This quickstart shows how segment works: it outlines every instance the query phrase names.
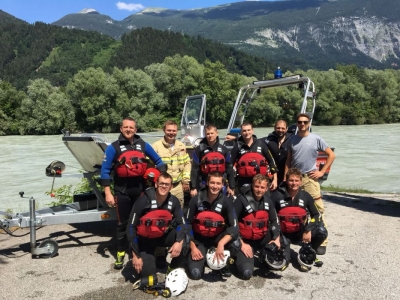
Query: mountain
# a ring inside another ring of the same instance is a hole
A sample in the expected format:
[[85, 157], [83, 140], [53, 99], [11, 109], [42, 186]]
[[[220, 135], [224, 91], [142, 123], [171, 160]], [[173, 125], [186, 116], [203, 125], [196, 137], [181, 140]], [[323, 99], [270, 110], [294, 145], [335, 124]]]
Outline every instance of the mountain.
[[356, 64], [363, 67], [376, 68], [400, 68], [400, 6], [398, 0], [290, 0], [269, 2], [263, 1], [251, 1], [239, 2], [202, 9], [182, 10], [174, 10], [158, 8], [147, 8], [120, 21], [103, 18], [99, 15], [94, 18], [88, 15], [76, 14], [67, 16], [52, 24], [90, 30], [96, 30], [116, 38], [133, 29], [147, 27], [184, 33], [195, 36], [200, 35], [272, 61], [283, 66], [305, 69], [309, 68], [326, 69], [334, 67], [338, 64]]
[[17, 24], [28, 24], [28, 23], [9, 14], [0, 9], [0, 23]]
[[123, 30], [121, 22], [113, 20], [112, 18], [106, 15], [101, 14], [93, 9], [85, 9], [77, 13], [69, 14], [55, 22], [51, 24], [55, 25], [60, 26], [71, 29], [81, 29], [91, 31], [96, 31], [102, 34], [107, 35], [115, 39], [120, 39], [122, 34], [130, 30]]
[[[208, 59], [213, 62], [218, 61], [224, 64], [228, 71], [259, 78], [263, 77], [265, 67], [272, 68], [273, 66], [260, 57], [254, 57], [244, 52], [223, 44], [200, 37], [193, 37], [179, 33], [158, 30], [150, 28], [137, 29], [124, 35], [121, 40], [116, 40], [106, 35], [99, 34], [98, 32], [64, 28], [39, 22], [32, 25], [25, 22], [20, 22], [11, 16], [10, 23], [0, 23], [0, 79], [11, 83], [19, 89], [25, 89], [30, 79], [43, 78], [50, 80], [54, 86], [65, 86], [69, 79], [81, 70], [91, 67], [99, 67], [106, 71], [111, 71], [113, 67], [141, 69], [153, 63], [162, 63], [167, 56], [173, 56], [177, 54], [191, 56], [201, 63]], [[104, 16], [92, 10], [85, 16], [96, 17]]]

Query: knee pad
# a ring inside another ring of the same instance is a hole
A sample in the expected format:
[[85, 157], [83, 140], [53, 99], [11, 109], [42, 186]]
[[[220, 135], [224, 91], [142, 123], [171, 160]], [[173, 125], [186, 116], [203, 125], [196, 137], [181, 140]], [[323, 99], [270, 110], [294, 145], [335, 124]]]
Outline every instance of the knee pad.
[[252, 277], [253, 273], [253, 271], [248, 269], [244, 271], [242, 277], [243, 275], [243, 279], [246, 280], [250, 279]]
[[328, 232], [325, 226], [321, 223], [317, 226], [316, 231], [316, 237], [320, 238], [324, 240], [328, 237]]
[[193, 280], [197, 280], [201, 279], [202, 274], [201, 273], [200, 269], [196, 268], [192, 269], [190, 271], [191, 276]]
[[241, 243], [240, 239], [236, 239], [234, 240], [230, 243], [229, 247], [228, 247], [231, 253], [231, 256], [236, 256], [236, 255], [241, 249], [242, 244]]

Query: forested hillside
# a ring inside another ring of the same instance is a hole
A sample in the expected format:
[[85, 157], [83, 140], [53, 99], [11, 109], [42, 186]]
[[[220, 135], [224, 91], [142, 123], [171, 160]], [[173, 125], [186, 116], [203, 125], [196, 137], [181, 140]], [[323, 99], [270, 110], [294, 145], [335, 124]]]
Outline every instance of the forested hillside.
[[57, 25], [98, 31], [118, 39], [125, 33], [138, 28], [150, 27], [161, 30], [169, 30], [194, 36], [198, 35], [232, 46], [249, 54], [255, 55], [279, 64], [292, 71], [296, 68], [326, 70], [333, 68], [338, 64], [355, 64], [363, 67], [381, 69], [389, 68], [400, 69], [400, 0], [286, 0], [284, 1], [245, 1], [225, 4], [211, 7], [182, 10], [148, 7], [119, 21], [100, 14], [90, 15], [79, 13], [68, 15], [53, 23]]
[[201, 62], [206, 60], [222, 62], [229, 71], [260, 78], [267, 67], [272, 68], [264, 59], [251, 56], [226, 45], [201, 38], [147, 28], [133, 31], [123, 36], [121, 41], [117, 41], [107, 36], [94, 32], [63, 28], [38, 22], [32, 25], [26, 23], [5, 22], [0, 24], [0, 78], [10, 83], [19, 89], [25, 89], [29, 79], [42, 78], [49, 80], [54, 86], [65, 86], [70, 78], [80, 70], [90, 67], [99, 67], [110, 72], [114, 66], [121, 68], [130, 67], [142, 69], [152, 63], [161, 63], [165, 57], [176, 54], [189, 55]]
[[[258, 79], [272, 79], [275, 67], [262, 59], [252, 57], [234, 49], [202, 38], [146, 28], [132, 32], [122, 37], [120, 42], [98, 33], [66, 29], [40, 23], [30, 25], [12, 18], [10, 22], [0, 22], [0, 135], [23, 134], [58, 134], [63, 127], [72, 132], [114, 132], [118, 130], [121, 119], [128, 115], [136, 118], [139, 130], [146, 131], [159, 128], [166, 119], [174, 119], [179, 122], [184, 99], [189, 95], [207, 94], [207, 120], [222, 128], [227, 126], [239, 88]], [[314, 120], [315, 125], [355, 125], [400, 122], [400, 70], [381, 70], [366, 69], [353, 65], [337, 65], [335, 69], [326, 71], [308, 70], [284, 71], [284, 75], [301, 74], [308, 76], [315, 82], [317, 93], [317, 108]], [[259, 99], [250, 106], [246, 119], [256, 125], [271, 126], [279, 117], [291, 122], [299, 110], [302, 99], [301, 91], [290, 87], [262, 90]]]
[[[18, 24], [12, 23], [0, 23], [0, 78], [9, 82], [19, 89], [25, 89], [29, 79], [41, 78], [45, 78], [57, 86], [65, 85], [70, 78], [81, 69], [91, 66], [96, 66], [96, 58], [101, 55], [102, 51], [106, 51], [119, 43], [107, 36], [103, 36], [96, 32], [91, 32], [79, 30], [70, 30], [38, 22], [33, 25], [22, 23]], [[100, 59], [100, 66], [103, 62]]]

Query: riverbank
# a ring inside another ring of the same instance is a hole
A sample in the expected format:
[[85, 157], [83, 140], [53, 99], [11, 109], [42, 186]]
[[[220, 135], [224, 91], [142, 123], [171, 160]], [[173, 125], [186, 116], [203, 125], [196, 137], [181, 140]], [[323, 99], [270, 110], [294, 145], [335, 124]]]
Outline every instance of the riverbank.
[[[205, 277], [199, 281], [190, 281], [187, 291], [179, 299], [208, 299], [219, 297], [231, 299], [248, 298], [263, 298], [267, 293], [270, 298], [282, 297], [289, 299], [391, 299], [398, 297], [400, 290], [398, 283], [398, 261], [400, 261], [400, 240], [392, 237], [400, 233], [400, 194], [372, 194], [324, 193], [329, 235], [329, 243], [326, 255], [319, 257], [325, 264], [320, 268], [313, 267], [309, 273], [301, 273], [298, 269], [295, 252], [292, 253], [292, 263], [286, 271], [267, 274], [259, 270], [255, 271], [256, 276], [247, 281], [243, 281], [233, 276], [227, 279], [213, 275], [207, 268]], [[112, 269], [115, 255], [114, 223], [98, 223], [47, 226], [37, 231], [37, 238], [39, 242], [50, 237], [56, 240], [59, 245], [58, 255], [50, 259], [32, 259], [29, 250], [29, 235], [21, 237], [13, 237], [0, 234], [0, 263], [2, 271], [0, 277], [3, 288], [2, 299], [130, 299], [154, 299], [154, 296], [132, 290], [132, 269], [129, 262], [122, 272]], [[27, 232], [27, 228], [15, 231], [19, 236]], [[296, 252], [300, 246], [291, 246]]]

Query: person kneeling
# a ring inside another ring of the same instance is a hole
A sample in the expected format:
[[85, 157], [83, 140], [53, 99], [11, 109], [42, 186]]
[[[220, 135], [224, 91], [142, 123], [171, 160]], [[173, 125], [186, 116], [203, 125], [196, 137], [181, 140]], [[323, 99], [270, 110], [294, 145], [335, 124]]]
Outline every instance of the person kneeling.
[[149, 187], [137, 200], [132, 209], [127, 229], [127, 235], [132, 252], [132, 264], [138, 276], [144, 280], [150, 276], [155, 276], [156, 272], [156, 263], [154, 253], [156, 246], [166, 247], [170, 247], [168, 251], [172, 259], [170, 264], [169, 269], [182, 268], [184, 264], [184, 258], [185, 246], [187, 232], [183, 214], [179, 200], [174, 196], [169, 193], [172, 187], [172, 178], [167, 172], [161, 172], [157, 179], [154, 187]]
[[[244, 184], [240, 190], [241, 193], [234, 202], [234, 206], [239, 223], [239, 229], [242, 243], [241, 250], [237, 254], [235, 258], [239, 275], [242, 279], [248, 279], [252, 276], [254, 267], [254, 260], [253, 256], [254, 252], [258, 253], [259, 261], [266, 262], [268, 266], [274, 270], [284, 270], [287, 265], [284, 259], [278, 260], [280, 249], [280, 228], [278, 223], [277, 216], [272, 201], [266, 194], [268, 190], [268, 178], [263, 175], [259, 174], [252, 178], [252, 185]], [[275, 258], [272, 254], [277, 253]], [[271, 247], [272, 251], [268, 251]]]
[[189, 204], [187, 215], [187, 219], [189, 234], [191, 239], [190, 244], [190, 248], [191, 252], [188, 258], [188, 263], [189, 275], [192, 279], [197, 280], [201, 278], [204, 273], [204, 269], [206, 260], [210, 268], [214, 270], [220, 270], [221, 275], [227, 277], [231, 276], [227, 262], [230, 255], [237, 251], [240, 251], [240, 242], [238, 238], [239, 229], [238, 231], [237, 221], [232, 202], [229, 198], [222, 193], [223, 183], [223, 174], [216, 171], [208, 174], [206, 187], [200, 190], [198, 194], [192, 198]]
[[290, 168], [286, 174], [286, 181], [281, 184], [278, 189], [271, 194], [280, 222], [281, 229], [283, 236], [283, 243], [286, 244], [285, 249], [285, 256], [289, 262], [290, 256], [290, 242], [303, 242], [302, 246], [299, 252], [298, 259], [301, 271], [306, 272], [310, 270], [312, 265], [321, 267], [323, 263], [316, 256], [316, 251], [318, 248], [327, 237], [328, 233], [323, 223], [320, 212], [315, 204], [314, 200], [310, 194], [300, 189], [302, 178], [302, 174], [297, 168]]

